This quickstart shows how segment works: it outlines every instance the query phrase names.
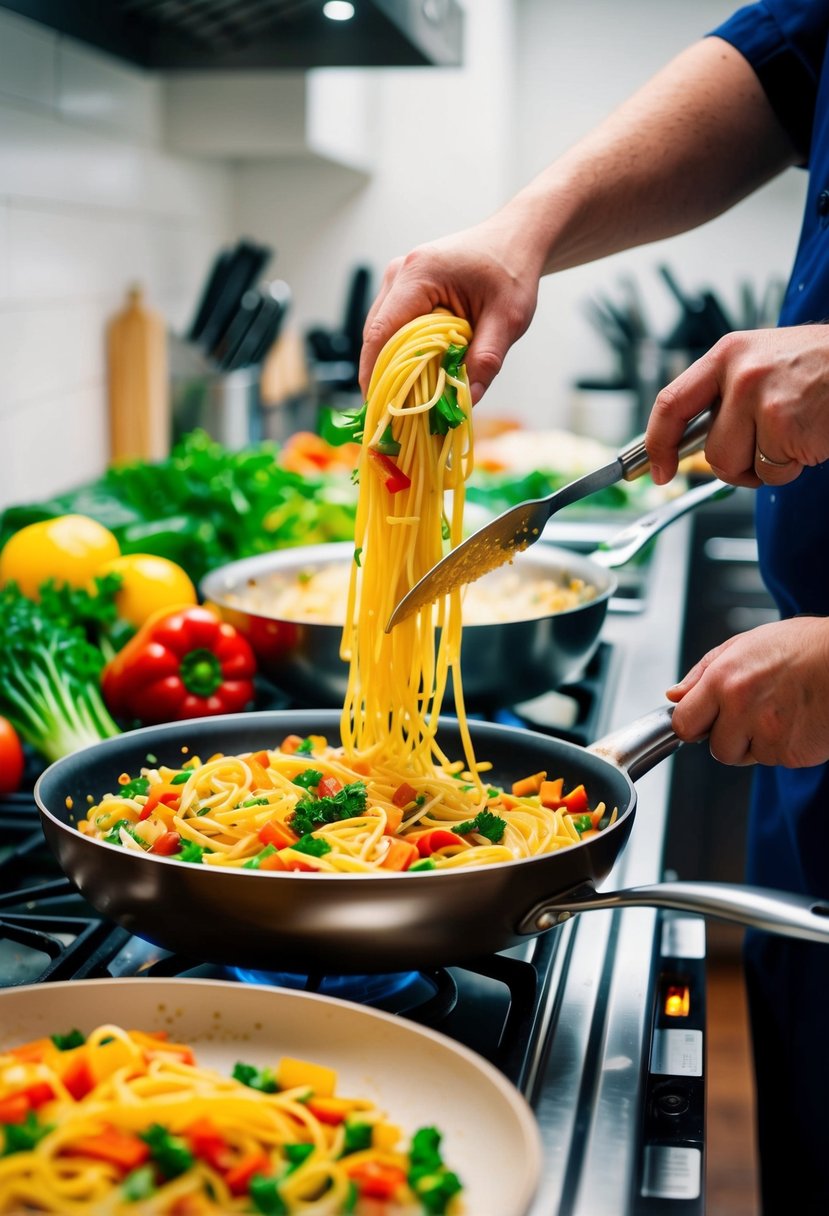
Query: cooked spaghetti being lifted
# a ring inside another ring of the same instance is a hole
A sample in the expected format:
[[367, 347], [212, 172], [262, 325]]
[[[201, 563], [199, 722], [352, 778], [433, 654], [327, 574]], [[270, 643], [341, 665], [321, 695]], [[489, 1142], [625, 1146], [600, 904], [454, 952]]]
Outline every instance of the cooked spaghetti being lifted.
[[[418, 611], [387, 634], [383, 628], [395, 604], [442, 556], [446, 539], [453, 548], [462, 538], [465, 485], [473, 464], [469, 391], [463, 360], [471, 335], [467, 322], [441, 311], [411, 321], [388, 342], [375, 365], [365, 408], [349, 417], [349, 437], [361, 439], [355, 549], [342, 643], [350, 674], [337, 743], [315, 736], [275, 741], [271, 749], [239, 756], [190, 757], [179, 767], [147, 767], [137, 774], [122, 774], [120, 791], [106, 794], [78, 825], [82, 832], [123, 847], [205, 865], [337, 873], [376, 873], [454, 868], [522, 859], [568, 847], [605, 828], [616, 815], [601, 803], [593, 807], [582, 784], [566, 791], [555, 773], [518, 774], [508, 790], [486, 783], [488, 764], [475, 758], [464, 708], [460, 670], [462, 611], [460, 590]], [[442, 701], [450, 676], [464, 757], [446, 757], [437, 738]]]

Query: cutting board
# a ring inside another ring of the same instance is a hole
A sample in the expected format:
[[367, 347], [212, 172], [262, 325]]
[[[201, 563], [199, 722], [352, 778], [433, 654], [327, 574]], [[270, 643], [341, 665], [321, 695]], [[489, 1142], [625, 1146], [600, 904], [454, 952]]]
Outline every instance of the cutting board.
[[170, 431], [169, 376], [166, 326], [162, 317], [146, 305], [141, 287], [129, 289], [124, 307], [110, 321], [107, 328], [108, 404], [110, 435], [110, 460], [115, 464], [135, 460], [158, 461], [169, 455]]

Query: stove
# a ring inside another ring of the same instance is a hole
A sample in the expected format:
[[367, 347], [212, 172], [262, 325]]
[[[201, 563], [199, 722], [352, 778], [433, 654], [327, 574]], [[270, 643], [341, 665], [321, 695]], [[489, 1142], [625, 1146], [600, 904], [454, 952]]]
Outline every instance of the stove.
[[[584, 914], [525, 943], [464, 966], [377, 976], [300, 975], [226, 968], [166, 952], [99, 916], [58, 868], [45, 843], [30, 791], [0, 799], [0, 988], [44, 981], [151, 976], [218, 979], [303, 988], [371, 1005], [427, 1025], [466, 1045], [493, 1063], [524, 1093], [536, 1112], [544, 1146], [544, 1172], [532, 1216], [700, 1215], [704, 1210], [704, 924], [699, 918], [642, 908]], [[646, 608], [639, 614], [620, 612], [580, 681], [545, 698], [491, 714], [493, 720], [524, 725], [585, 745], [616, 725], [619, 697], [648, 684], [647, 671], [631, 672], [627, 629], [641, 618], [644, 652], [654, 659], [653, 625]], [[642, 843], [611, 877], [633, 883], [655, 880], [662, 830], [658, 817]], [[668, 778], [649, 775], [637, 783], [641, 807], [648, 784], [660, 792]], [[674, 676], [660, 672], [662, 687]]]

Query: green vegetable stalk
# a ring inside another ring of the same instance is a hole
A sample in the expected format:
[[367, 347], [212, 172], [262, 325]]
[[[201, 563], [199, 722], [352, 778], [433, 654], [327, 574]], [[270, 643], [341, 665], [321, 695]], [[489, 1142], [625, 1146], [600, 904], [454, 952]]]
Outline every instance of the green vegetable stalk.
[[0, 713], [10, 720], [22, 738], [50, 762], [98, 740], [121, 733], [102, 701], [99, 682], [106, 656], [89, 638], [89, 632], [107, 614], [106, 602], [112, 603], [114, 584], [105, 584], [99, 599], [78, 592], [75, 610], [69, 597], [58, 592], [45, 594], [40, 602], [30, 600], [11, 582], [0, 588]]

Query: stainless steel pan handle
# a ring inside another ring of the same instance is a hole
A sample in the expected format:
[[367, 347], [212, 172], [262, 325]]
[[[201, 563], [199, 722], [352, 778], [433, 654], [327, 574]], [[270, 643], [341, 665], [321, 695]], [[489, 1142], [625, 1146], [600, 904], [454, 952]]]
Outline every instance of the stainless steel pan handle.
[[662, 907], [711, 917], [785, 936], [828, 944], [829, 940], [829, 904], [813, 898], [764, 888], [724, 883], [688, 882], [667, 882], [600, 893], [591, 887], [582, 888], [538, 905], [523, 919], [518, 928], [518, 932], [533, 934], [544, 931], [582, 911], [636, 907]]
[[682, 742], [672, 729], [673, 704], [665, 704], [590, 745], [586, 750], [626, 771], [633, 781], [644, 775], [679, 748]]

